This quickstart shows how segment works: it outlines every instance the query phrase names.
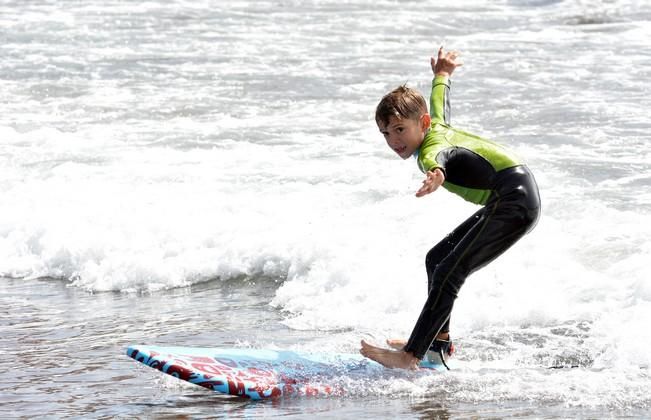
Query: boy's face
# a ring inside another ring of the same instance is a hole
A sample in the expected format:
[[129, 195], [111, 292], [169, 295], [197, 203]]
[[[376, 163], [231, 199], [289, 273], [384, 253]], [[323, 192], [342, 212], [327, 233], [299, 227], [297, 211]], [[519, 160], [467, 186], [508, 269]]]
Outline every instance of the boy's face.
[[386, 127], [380, 122], [378, 126], [386, 141], [389, 147], [393, 150], [403, 159], [407, 159], [412, 156], [421, 145], [430, 125], [431, 119], [429, 115], [425, 114], [418, 119], [411, 119], [409, 118], [401, 119], [395, 116], [391, 116]]

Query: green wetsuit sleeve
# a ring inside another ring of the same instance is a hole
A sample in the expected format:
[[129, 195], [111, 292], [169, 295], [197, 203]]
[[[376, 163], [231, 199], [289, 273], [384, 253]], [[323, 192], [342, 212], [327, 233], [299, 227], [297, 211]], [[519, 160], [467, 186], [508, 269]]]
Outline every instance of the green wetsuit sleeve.
[[432, 82], [432, 88], [430, 98], [430, 115], [432, 119], [432, 126], [437, 123], [442, 123], [448, 125], [450, 124], [450, 105], [449, 101], [450, 81], [448, 77], [442, 76], [436, 76]]
[[454, 146], [447, 140], [446, 135], [449, 129], [443, 125], [433, 123], [431, 129], [427, 134], [419, 151], [418, 158], [418, 165], [420, 170], [424, 173], [439, 168], [447, 175], [444, 163], [439, 161], [439, 157], [446, 155], [440, 153]]

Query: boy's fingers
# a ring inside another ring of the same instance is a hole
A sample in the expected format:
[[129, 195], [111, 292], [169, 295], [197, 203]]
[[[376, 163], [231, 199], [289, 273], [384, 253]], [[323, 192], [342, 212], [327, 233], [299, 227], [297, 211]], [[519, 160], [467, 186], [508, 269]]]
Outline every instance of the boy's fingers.
[[416, 197], [421, 197], [431, 193], [433, 191], [422, 189], [416, 193]]
[[441, 59], [444, 57], [443, 50], [443, 46], [441, 46], [438, 51], [438, 58]]
[[416, 196], [422, 196], [432, 192], [432, 188], [433, 188], [431, 184], [427, 184], [429, 185], [424, 185], [416, 192]]

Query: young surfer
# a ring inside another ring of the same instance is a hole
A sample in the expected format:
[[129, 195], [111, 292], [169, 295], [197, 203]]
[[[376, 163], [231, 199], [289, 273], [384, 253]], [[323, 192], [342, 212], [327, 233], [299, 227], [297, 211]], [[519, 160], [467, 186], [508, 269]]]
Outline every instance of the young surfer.
[[437, 353], [444, 360], [454, 351], [449, 334], [449, 321], [454, 301], [467, 276], [490, 262], [511, 246], [535, 226], [540, 212], [540, 200], [537, 185], [531, 172], [515, 155], [500, 145], [451, 126], [449, 101], [450, 77], [456, 68], [462, 65], [455, 51], [445, 53], [441, 46], [436, 57], [431, 57], [431, 66], [434, 76], [428, 114], [426, 100], [415, 90], [401, 86], [384, 96], [376, 108], [376, 122], [389, 147], [405, 160], [415, 155], [420, 170], [425, 174], [425, 180], [415, 196], [422, 197], [435, 191], [441, 186], [465, 199], [482, 207], [430, 250], [425, 259], [428, 279], [428, 296], [408, 341], [391, 339], [387, 342], [393, 349], [381, 348], [362, 341], [361, 354], [391, 368], [416, 369], [429, 350]]

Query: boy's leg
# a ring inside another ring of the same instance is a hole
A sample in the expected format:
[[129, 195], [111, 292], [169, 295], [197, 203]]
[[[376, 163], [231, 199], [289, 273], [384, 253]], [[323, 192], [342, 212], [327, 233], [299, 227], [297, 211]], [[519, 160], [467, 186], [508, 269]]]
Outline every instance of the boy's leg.
[[469, 274], [487, 264], [506, 250], [527, 232], [538, 216], [537, 209], [533, 212], [521, 206], [517, 200], [504, 200], [497, 198], [465, 222], [471, 226], [450, 253], [437, 264], [432, 275], [429, 295], [405, 349], [421, 360], [435, 337], [448, 322], [454, 301], [460, 288]]
[[[484, 210], [483, 208], [467, 219], [460, 225], [447, 235], [433, 247], [428, 252], [425, 259], [426, 272], [428, 277], [428, 296], [431, 292], [434, 278], [434, 273], [437, 266], [457, 245], [462, 238], [466, 235], [469, 230], [479, 219]], [[408, 342], [403, 339], [391, 339], [386, 342], [391, 347], [397, 349], [402, 349]], [[449, 333], [449, 319], [441, 329], [441, 333]]]
[[433, 275], [436, 268], [441, 261], [446, 258], [481, 217], [486, 208], [482, 208], [447, 235], [428, 252], [425, 260], [426, 270], [428, 277], [428, 294], [431, 290], [433, 285]]
[[[430, 294], [434, 285], [434, 274], [438, 264], [446, 258], [481, 217], [486, 208], [482, 208], [466, 220], [438, 243], [431, 249], [426, 256], [425, 262], [428, 279], [428, 295]], [[450, 327], [450, 320], [449, 317], [442, 327], [439, 334], [445, 333], [449, 333]]]

